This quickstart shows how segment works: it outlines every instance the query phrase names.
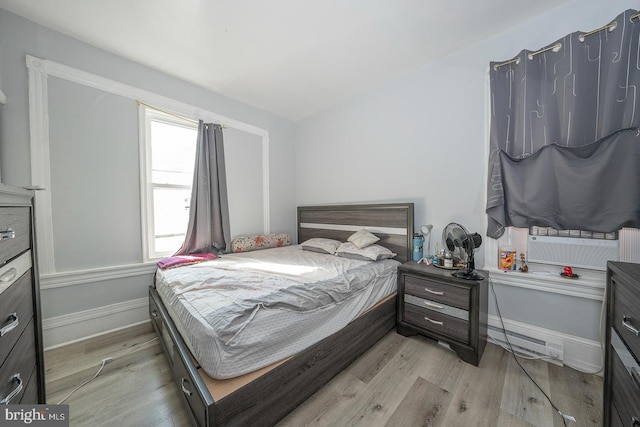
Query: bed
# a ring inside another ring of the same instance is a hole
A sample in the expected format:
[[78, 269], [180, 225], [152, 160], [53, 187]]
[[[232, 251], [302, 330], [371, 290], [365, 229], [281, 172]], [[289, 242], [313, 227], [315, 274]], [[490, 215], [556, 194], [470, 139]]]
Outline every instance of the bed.
[[[232, 356], [224, 353], [208, 355], [216, 362], [212, 364], [207, 355], [198, 350], [194, 340], [197, 327], [185, 326], [184, 313], [180, 314], [168, 296], [168, 288], [159, 281], [159, 287], [150, 286], [150, 317], [161, 342], [183, 402], [194, 426], [249, 425], [273, 425], [306, 399], [357, 358], [395, 326], [395, 291], [387, 292], [387, 296], [340, 329], [332, 332], [313, 344], [307, 344], [293, 355], [281, 358], [273, 347], [267, 352], [274, 355], [268, 366], [254, 369], [253, 361], [238, 360], [239, 369], [236, 373]], [[410, 259], [413, 230], [413, 203], [408, 203], [308, 206], [298, 208], [298, 243], [314, 238], [328, 238], [344, 241], [355, 232], [365, 228], [381, 239], [377, 243], [398, 254], [394, 259], [401, 262]], [[301, 252], [297, 246], [278, 249], [284, 252]], [[221, 369], [216, 363], [223, 361]], [[240, 353], [247, 353], [246, 347]], [[395, 285], [395, 266], [393, 281]]]

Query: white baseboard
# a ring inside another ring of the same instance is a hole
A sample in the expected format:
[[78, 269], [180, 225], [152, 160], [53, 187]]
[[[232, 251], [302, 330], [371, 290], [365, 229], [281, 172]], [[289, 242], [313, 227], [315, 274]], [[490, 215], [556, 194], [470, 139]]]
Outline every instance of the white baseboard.
[[121, 329], [148, 321], [148, 298], [137, 299], [69, 314], [54, 317], [43, 320], [44, 347], [48, 350], [95, 336]]
[[[507, 319], [503, 319], [506, 328], [511, 331], [527, 336], [544, 337], [554, 341], [559, 341], [563, 343], [564, 351], [562, 364], [582, 372], [595, 373], [602, 375], [601, 369], [603, 365], [604, 355], [600, 342], [528, 324]], [[500, 320], [497, 316], [489, 315], [488, 321], [489, 325], [502, 328]]]

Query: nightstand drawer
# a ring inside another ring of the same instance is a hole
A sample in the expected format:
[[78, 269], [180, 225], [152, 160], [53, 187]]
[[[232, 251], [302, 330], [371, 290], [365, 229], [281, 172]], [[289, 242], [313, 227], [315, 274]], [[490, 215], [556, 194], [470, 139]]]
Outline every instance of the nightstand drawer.
[[459, 287], [452, 284], [433, 281], [426, 278], [422, 278], [409, 275], [405, 275], [405, 292], [419, 297], [466, 310], [470, 309], [469, 308], [470, 291], [468, 287]]
[[433, 311], [460, 319], [468, 322], [469, 316], [469, 312], [456, 307], [452, 307], [445, 304], [441, 304], [437, 302], [416, 297], [416, 296], [405, 294], [405, 302], [416, 306], [425, 309]]
[[469, 343], [469, 322], [434, 311], [420, 308], [410, 303], [405, 303], [404, 308], [404, 315], [406, 322], [419, 327], [459, 341], [463, 343]]
[[30, 248], [30, 243], [31, 239], [30, 232], [30, 209], [27, 207], [0, 207], [0, 266]]

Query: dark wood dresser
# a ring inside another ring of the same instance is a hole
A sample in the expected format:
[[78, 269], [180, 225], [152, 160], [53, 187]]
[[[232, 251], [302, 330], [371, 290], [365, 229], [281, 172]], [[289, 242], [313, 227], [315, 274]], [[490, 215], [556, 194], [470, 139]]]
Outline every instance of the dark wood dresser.
[[[406, 336], [420, 334], [448, 344], [463, 361], [477, 366], [481, 358], [486, 345], [487, 329], [488, 284], [486, 279], [480, 281], [460, 279], [452, 276], [451, 271], [410, 261], [398, 267], [397, 332]], [[483, 272], [484, 277], [489, 274]]]
[[606, 339], [603, 426], [629, 426], [640, 427], [640, 270], [640, 264], [608, 261], [606, 297], [607, 303]]
[[32, 191], [0, 184], [0, 404], [24, 404], [45, 403], [43, 344], [40, 309], [38, 277], [36, 265], [33, 225]]

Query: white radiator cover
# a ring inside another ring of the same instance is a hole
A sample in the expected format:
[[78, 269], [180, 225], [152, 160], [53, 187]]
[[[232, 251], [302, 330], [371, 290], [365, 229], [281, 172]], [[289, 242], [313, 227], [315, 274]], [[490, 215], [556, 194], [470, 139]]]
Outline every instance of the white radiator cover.
[[589, 239], [579, 238], [548, 236], [535, 236], [529, 235], [527, 243], [527, 259], [529, 262], [550, 264], [576, 267], [597, 270], [606, 271], [607, 261], [611, 260], [615, 261], [619, 260], [619, 244], [618, 240]]

